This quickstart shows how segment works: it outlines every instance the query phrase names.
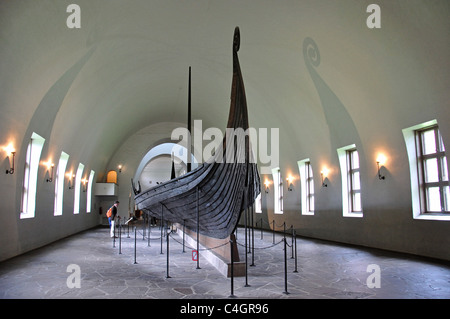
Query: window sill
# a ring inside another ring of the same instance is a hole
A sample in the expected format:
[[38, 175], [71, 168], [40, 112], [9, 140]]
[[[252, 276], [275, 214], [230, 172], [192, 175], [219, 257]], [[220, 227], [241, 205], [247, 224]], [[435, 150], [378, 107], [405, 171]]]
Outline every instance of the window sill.
[[433, 220], [446, 221], [450, 221], [450, 217], [449, 215], [439, 214], [421, 214], [417, 216], [414, 216], [414, 219], [423, 220]]
[[20, 219], [28, 219], [36, 217], [34, 215], [34, 214], [23, 212], [21, 212], [20, 215]]
[[343, 216], [344, 217], [352, 217], [361, 218], [363, 217], [363, 213], [361, 212], [346, 212], [348, 213], [344, 213]]

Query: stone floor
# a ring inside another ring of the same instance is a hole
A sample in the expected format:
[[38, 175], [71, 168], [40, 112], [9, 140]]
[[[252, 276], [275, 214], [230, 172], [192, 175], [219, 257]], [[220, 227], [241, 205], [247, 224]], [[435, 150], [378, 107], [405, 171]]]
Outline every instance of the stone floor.
[[[181, 239], [176, 233], [170, 238], [169, 275], [167, 279], [167, 257], [165, 240], [162, 255], [160, 251], [159, 229], [153, 228], [149, 248], [147, 239], [143, 239], [141, 230], [137, 231], [136, 265], [134, 261], [134, 233], [122, 235], [120, 255], [118, 239], [114, 246], [106, 228], [96, 228], [78, 234], [31, 252], [0, 263], [0, 298], [5, 299], [39, 298], [44, 299], [75, 298], [122, 298], [147, 298], [190, 299], [229, 298], [231, 290], [231, 280], [226, 278], [200, 256], [200, 269], [196, 269], [197, 263], [192, 260], [191, 250], [186, 247], [186, 253], [182, 253]], [[384, 298], [406, 299], [450, 298], [450, 267], [448, 263], [418, 258], [406, 255], [301, 238], [297, 239], [297, 272], [295, 273], [295, 259], [291, 258], [291, 247], [287, 251], [287, 294], [285, 294], [284, 255], [282, 235], [277, 233], [274, 246], [271, 232], [265, 232], [263, 240], [258, 230], [255, 234], [254, 266], [248, 266], [248, 283], [251, 287], [245, 287], [245, 277], [234, 278], [234, 295], [239, 298], [260, 298], [359, 299]], [[238, 243], [244, 243], [244, 232], [239, 228]], [[252, 257], [249, 253], [247, 262], [252, 263]], [[241, 245], [240, 248], [241, 257], [245, 256]], [[286, 241], [291, 245], [291, 238]]]

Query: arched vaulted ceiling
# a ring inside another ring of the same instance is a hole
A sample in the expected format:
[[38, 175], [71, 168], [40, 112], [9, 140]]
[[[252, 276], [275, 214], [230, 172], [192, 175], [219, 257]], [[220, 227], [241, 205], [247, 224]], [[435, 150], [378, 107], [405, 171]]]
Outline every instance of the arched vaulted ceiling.
[[[373, 132], [379, 132], [383, 141], [388, 141], [391, 133], [415, 123], [417, 116], [426, 108], [434, 118], [449, 119], [443, 105], [448, 107], [449, 7], [448, 1], [376, 1], [381, 7], [381, 29], [369, 29], [366, 24], [368, 5], [374, 1], [333, 0], [305, 1], [296, 0], [280, 1], [259, 0], [247, 1], [200, 0], [190, 1], [163, 0], [159, 1], [140, 0], [124, 1], [100, 0], [40, 1], [0, 1], [0, 88], [3, 144], [13, 139], [20, 148], [32, 130], [43, 135], [48, 143], [48, 153], [55, 158], [62, 149], [75, 159], [101, 171], [122, 143], [145, 126], [165, 122], [186, 123], [188, 67], [192, 66], [193, 119], [203, 119], [203, 127], [225, 127], [228, 112], [232, 67], [231, 49], [234, 27], [239, 25], [241, 32], [241, 49], [239, 53], [246, 87], [251, 127], [280, 128], [281, 152], [298, 159], [304, 153], [318, 153], [311, 145], [324, 145], [326, 150], [332, 148], [333, 123], [326, 108], [338, 104], [346, 112], [339, 112], [341, 121], [349, 121], [360, 139], [371, 143]], [[81, 9], [81, 29], [69, 29], [66, 24], [67, 5], [77, 3]], [[304, 52], [305, 39], [311, 39], [320, 52], [320, 65], [309, 67]], [[380, 132], [380, 122], [388, 128]]]

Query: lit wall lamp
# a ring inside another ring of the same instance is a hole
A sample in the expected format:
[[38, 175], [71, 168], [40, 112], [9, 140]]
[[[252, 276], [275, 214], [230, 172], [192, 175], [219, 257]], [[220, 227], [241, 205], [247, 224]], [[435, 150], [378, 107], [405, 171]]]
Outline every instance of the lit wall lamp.
[[80, 181], [83, 183], [83, 192], [86, 192], [87, 190], [87, 186], [88, 180], [85, 178]]
[[119, 163], [118, 168], [119, 173], [121, 173], [122, 169], [122, 165], [120, 164]]
[[48, 182], [52, 182], [53, 180], [54, 167], [54, 163], [53, 163], [49, 160], [48, 162], [44, 163], [47, 167], [47, 171], [50, 171], [49, 177], [50, 176], [46, 181]]
[[75, 175], [71, 173], [67, 173], [66, 176], [68, 177], [69, 181], [69, 189], [73, 189], [74, 187], [74, 181]]
[[6, 174], [14, 174], [15, 168], [15, 154], [16, 152], [12, 144], [7, 145], [9, 146], [4, 147], [5, 152], [6, 151], [8, 159], [12, 154], [12, 164], [10, 167], [10, 169], [6, 170]]
[[380, 170], [382, 165], [383, 166], [384, 166], [386, 162], [387, 159], [385, 155], [383, 154], [379, 154], [376, 160], [378, 173], [378, 177], [380, 180], [384, 180], [385, 178], [385, 176], [383, 174], [382, 176]]
[[289, 175], [286, 180], [287, 180], [288, 184], [288, 191], [292, 191], [293, 189], [293, 183], [294, 177], [291, 175]]
[[266, 194], [269, 193], [269, 188], [270, 182], [267, 180], [266, 179], [264, 183], [265, 187], [265, 192]]
[[320, 173], [321, 174], [322, 186], [323, 187], [327, 187], [327, 183], [325, 183], [325, 179], [328, 177], [329, 169], [325, 167], [324, 167]]

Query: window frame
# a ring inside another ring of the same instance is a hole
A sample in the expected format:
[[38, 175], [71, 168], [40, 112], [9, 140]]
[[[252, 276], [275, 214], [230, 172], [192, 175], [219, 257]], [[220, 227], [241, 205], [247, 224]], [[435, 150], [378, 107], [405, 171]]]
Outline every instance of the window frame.
[[[415, 129], [415, 134], [417, 154], [417, 166], [419, 179], [420, 199], [421, 214], [428, 215], [437, 215], [450, 216], [450, 212], [448, 200], [450, 200], [445, 198], [445, 187], [449, 187], [447, 158], [445, 152], [445, 146], [439, 131], [438, 123], [416, 130]], [[430, 188], [439, 188], [439, 201], [440, 211], [430, 210], [430, 200], [428, 194]], [[434, 142], [437, 150], [433, 153], [425, 154], [425, 146], [424, 137], [425, 133], [433, 130], [434, 136]], [[427, 181], [427, 174], [426, 161], [436, 159], [437, 169], [437, 181]], [[444, 169], [446, 169], [447, 175], [447, 180], [444, 179]]]
[[308, 162], [305, 162], [305, 167], [306, 189], [306, 212], [309, 214], [314, 214], [315, 203], [314, 202], [315, 198], [314, 187], [314, 182], [312, 166], [310, 161], [306, 161]]
[[[358, 155], [358, 168], [356, 168], [350, 162], [351, 167], [349, 167], [349, 161], [348, 157], [349, 151], [357, 151], [356, 145], [352, 144], [347, 146], [337, 149], [340, 167], [341, 174], [342, 192], [342, 203], [343, 217], [356, 217], [363, 218], [362, 188], [361, 179], [360, 163], [359, 158], [359, 152]], [[361, 210], [357, 212], [354, 207], [353, 200], [354, 194], [360, 194], [360, 202]], [[352, 177], [350, 173], [356, 174], [357, 172], [359, 175], [359, 182], [360, 188], [356, 191], [351, 177]]]
[[84, 164], [80, 163], [79, 162], [75, 179], [74, 192], [74, 207], [73, 214], [79, 214], [80, 212], [80, 206], [81, 188], [81, 182], [82, 176], [84, 169]]
[[64, 209], [63, 201], [64, 195], [64, 188], [67, 164], [69, 159], [69, 155], [65, 152], [61, 152], [56, 171], [55, 184], [55, 188], [54, 211], [54, 216], [62, 216]]
[[314, 215], [315, 204], [314, 179], [313, 171], [311, 161], [309, 158], [307, 158], [297, 162], [300, 177], [301, 189], [301, 215]]
[[281, 169], [279, 168], [275, 168], [271, 170], [273, 171], [272, 172], [274, 184], [274, 213], [277, 214], [283, 214], [283, 182], [281, 174]]
[[92, 190], [93, 182], [95, 174], [95, 171], [91, 170], [89, 176], [87, 189], [86, 208], [86, 213], [91, 213], [92, 209]]
[[424, 213], [422, 205], [423, 201], [423, 194], [421, 186], [421, 178], [419, 175], [419, 165], [420, 167], [418, 152], [416, 131], [424, 129], [438, 124], [437, 119], [428, 121], [402, 129], [404, 139], [407, 152], [409, 165], [411, 194], [412, 214], [413, 219], [420, 220], [450, 221], [450, 214], [432, 213], [428, 214]]
[[37, 185], [39, 169], [40, 160], [43, 148], [45, 143], [45, 139], [33, 131], [28, 145], [24, 167], [24, 175], [22, 187], [20, 216], [20, 219], [35, 218], [36, 206]]
[[[359, 159], [359, 154], [356, 148], [346, 150], [347, 162], [348, 191], [349, 208], [351, 213], [362, 213], [361, 192], [360, 166]], [[356, 207], [356, 198], [359, 194], [359, 207]], [[358, 180], [359, 188], [355, 187], [355, 178], [359, 179]], [[355, 164], [356, 161], [354, 157], [356, 153], [358, 157], [357, 164], [357, 168]]]

